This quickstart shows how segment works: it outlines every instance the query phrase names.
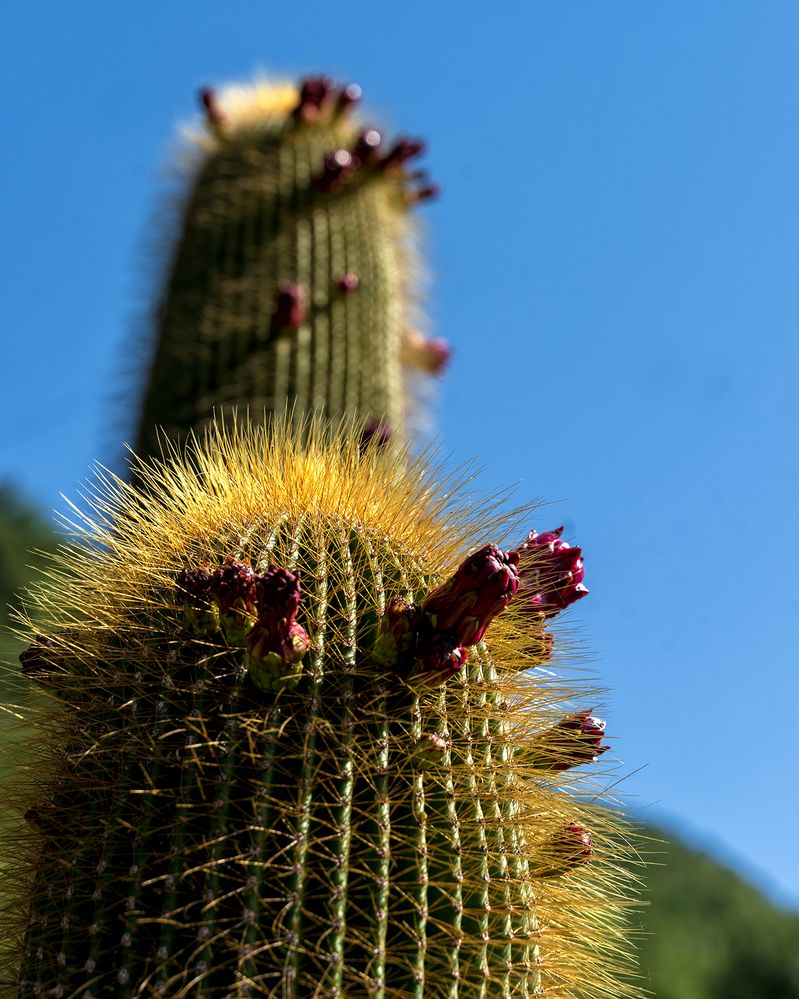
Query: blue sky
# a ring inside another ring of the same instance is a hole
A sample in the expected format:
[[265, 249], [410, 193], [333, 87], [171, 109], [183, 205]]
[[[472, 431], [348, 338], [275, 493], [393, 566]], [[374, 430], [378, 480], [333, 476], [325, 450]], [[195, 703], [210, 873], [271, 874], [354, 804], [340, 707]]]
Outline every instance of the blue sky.
[[133, 422], [119, 373], [142, 353], [134, 322], [150, 300], [152, 251], [164, 240], [158, 199], [168, 187], [175, 123], [193, 115], [198, 86], [249, 77], [258, 68], [289, 76], [320, 70], [361, 83], [376, 120], [429, 140], [428, 165], [445, 194], [422, 213], [431, 272], [429, 307], [435, 331], [453, 341], [455, 356], [435, 407], [437, 431], [456, 462], [478, 454], [487, 490], [518, 481], [517, 498], [554, 501], [534, 523], [539, 529], [561, 523], [585, 551], [590, 595], [570, 615], [609, 691], [606, 710], [630, 810], [640, 818], [665, 822], [727, 858], [779, 900], [799, 906], [795, 753], [799, 587], [791, 562], [799, 554], [797, 348], [799, 316], [799, 75], [799, 8], [793, 2], [541, 3], [365, 2], [277, 6], [243, 0], [110, 4], [86, 0], [79, 5], [5, 3], [0, 74], [6, 152], [0, 163], [3, 197], [5, 427], [0, 440], [0, 472], [46, 508], [64, 507], [58, 492], [74, 495], [94, 459], [112, 462]]

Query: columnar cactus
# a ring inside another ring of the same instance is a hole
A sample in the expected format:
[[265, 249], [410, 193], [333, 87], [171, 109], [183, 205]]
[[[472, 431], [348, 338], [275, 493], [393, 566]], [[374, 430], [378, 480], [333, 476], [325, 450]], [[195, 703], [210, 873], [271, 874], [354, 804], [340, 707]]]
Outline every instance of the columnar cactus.
[[509, 527], [447, 483], [439, 489], [425, 466], [354, 431], [332, 437], [315, 425], [295, 433], [280, 419], [267, 428], [214, 432], [187, 457], [136, 469], [143, 490], [106, 478], [84, 534], [36, 594], [38, 636], [23, 659], [23, 669], [53, 700], [14, 794], [27, 825], [2, 854], [20, 873], [5, 915], [5, 936], [17, 942], [3, 976], [16, 996], [321, 997], [618, 997], [638, 994], [626, 981], [625, 888], [614, 818], [562, 789], [575, 783], [572, 768], [600, 752], [601, 724], [563, 707], [571, 695], [539, 668], [550, 651], [541, 634], [553, 615], [530, 614], [529, 602], [548, 593], [542, 569], [530, 594], [524, 585], [547, 552], [507, 551], [494, 544]]
[[410, 208], [437, 193], [423, 173], [410, 167], [423, 150], [422, 142], [405, 138], [391, 142], [358, 116], [359, 87], [338, 87], [325, 77], [314, 77], [297, 87], [264, 85], [202, 92], [206, 126], [196, 138], [195, 175], [184, 205], [179, 237], [155, 319], [155, 341], [138, 433], [141, 453], [158, 453], [157, 427], [175, 438], [217, 416], [236, 412], [256, 420], [291, 407], [299, 416], [314, 411], [334, 420], [354, 414], [383, 423], [398, 437], [406, 435], [410, 395], [408, 371], [439, 374], [447, 364], [450, 349], [443, 340], [426, 338], [417, 329], [414, 283], [418, 269]]

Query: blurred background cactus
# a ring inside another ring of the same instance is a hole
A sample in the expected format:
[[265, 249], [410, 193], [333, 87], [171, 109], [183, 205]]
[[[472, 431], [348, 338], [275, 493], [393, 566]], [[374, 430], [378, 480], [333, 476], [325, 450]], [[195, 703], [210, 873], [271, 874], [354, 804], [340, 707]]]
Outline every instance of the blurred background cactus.
[[439, 374], [450, 356], [446, 343], [421, 334], [417, 288], [419, 267], [411, 208], [437, 194], [437, 189], [414, 164], [425, 148], [419, 139], [391, 139], [359, 115], [360, 88], [319, 76], [305, 79], [300, 86], [267, 84], [202, 91], [204, 126], [194, 137], [194, 166], [177, 242], [155, 318], [155, 340], [138, 433], [140, 452], [156, 451], [156, 427], [174, 437], [234, 411], [257, 420], [291, 406], [298, 417], [313, 411], [333, 420], [354, 414], [404, 437], [412, 403], [412, 372]]

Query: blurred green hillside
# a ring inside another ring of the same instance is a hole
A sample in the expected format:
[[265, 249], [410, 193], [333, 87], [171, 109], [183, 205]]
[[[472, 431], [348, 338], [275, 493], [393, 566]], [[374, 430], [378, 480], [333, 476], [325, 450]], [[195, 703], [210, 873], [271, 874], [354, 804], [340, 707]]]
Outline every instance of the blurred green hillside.
[[[643, 975], [657, 999], [799, 999], [799, 914], [784, 912], [771, 905], [763, 895], [737, 875], [699, 851], [672, 840], [651, 848], [652, 865], [646, 873], [648, 905], [640, 917], [645, 933], [640, 945]], [[52, 551], [57, 544], [55, 534], [39, 512], [8, 486], [0, 486], [0, 624], [5, 632], [9, 619], [8, 605], [32, 575], [32, 568], [43, 559], [27, 554], [33, 549]], [[0, 637], [0, 660], [13, 663], [22, 647], [7, 632]], [[20, 690], [6, 674], [1, 678], [6, 698], [17, 699]], [[644, 832], [656, 840], [670, 839], [663, 831], [651, 827]]]

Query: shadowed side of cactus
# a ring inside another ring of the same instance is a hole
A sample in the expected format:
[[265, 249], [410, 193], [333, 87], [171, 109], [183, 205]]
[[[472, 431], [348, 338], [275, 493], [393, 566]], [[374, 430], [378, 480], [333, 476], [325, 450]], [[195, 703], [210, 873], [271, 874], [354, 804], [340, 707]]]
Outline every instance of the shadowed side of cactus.
[[423, 151], [423, 143], [405, 138], [390, 142], [358, 118], [359, 87], [338, 87], [325, 77], [306, 79], [300, 87], [263, 85], [203, 92], [207, 129], [198, 138], [195, 176], [185, 203], [180, 231], [156, 320], [156, 336], [138, 433], [139, 451], [157, 453], [156, 427], [175, 437], [233, 410], [259, 420], [290, 405], [298, 415], [316, 412], [334, 420], [357, 413], [366, 420], [381, 421], [400, 437], [405, 435], [409, 401], [407, 370], [437, 373], [446, 365], [449, 347], [412, 329], [416, 256], [411, 206], [434, 195], [436, 188], [408, 165]]
[[[28, 873], [5, 917], [7, 938], [22, 942], [9, 961], [18, 996], [342, 996], [346, 997], [621, 996], [638, 994], [624, 979], [623, 885], [618, 880], [612, 818], [559, 790], [571, 724], [550, 725], [559, 690], [523, 670], [542, 662], [541, 620], [514, 608], [531, 564], [484, 541], [504, 528], [446, 487], [447, 503], [422, 466], [349, 437], [328, 440], [314, 428], [298, 437], [279, 427], [212, 437], [192, 458], [155, 470], [139, 467], [143, 493], [119, 483], [100, 500], [109, 528], [93, 528], [37, 599], [48, 628], [24, 657], [23, 669], [52, 695], [53, 705], [18, 793], [28, 825], [7, 849]], [[583, 738], [597, 744], [595, 725], [575, 733], [573, 765], [583, 761]]]

